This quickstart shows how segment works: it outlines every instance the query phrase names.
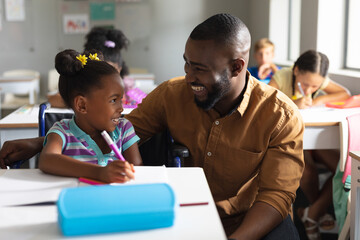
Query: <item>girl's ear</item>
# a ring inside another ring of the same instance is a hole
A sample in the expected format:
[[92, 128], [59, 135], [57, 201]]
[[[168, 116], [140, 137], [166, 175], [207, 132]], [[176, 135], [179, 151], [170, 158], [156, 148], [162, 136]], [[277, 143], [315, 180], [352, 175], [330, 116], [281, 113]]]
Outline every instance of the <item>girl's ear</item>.
[[79, 113], [83, 113], [83, 114], [87, 113], [87, 101], [86, 97], [82, 96], [83, 95], [79, 95], [74, 98], [74, 111], [78, 112]]
[[232, 61], [232, 69], [231, 67], [232, 71], [231, 71], [232, 73], [232, 77], [234, 77], [238, 76], [243, 69], [244, 69], [245, 61], [245, 60], [241, 58], [238, 58]]
[[297, 66], [295, 66], [293, 70], [294, 75], [297, 76], [299, 72], [299, 70]]

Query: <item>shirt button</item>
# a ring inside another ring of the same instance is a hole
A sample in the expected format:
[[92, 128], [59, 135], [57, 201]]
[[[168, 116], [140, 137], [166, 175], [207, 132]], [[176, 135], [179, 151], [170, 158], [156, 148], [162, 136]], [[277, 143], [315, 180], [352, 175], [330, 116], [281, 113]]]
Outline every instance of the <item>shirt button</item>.
[[211, 152], [207, 152], [207, 154], [209, 157], [213, 154]]
[[217, 119], [215, 122], [216, 125], [219, 125], [219, 121]]

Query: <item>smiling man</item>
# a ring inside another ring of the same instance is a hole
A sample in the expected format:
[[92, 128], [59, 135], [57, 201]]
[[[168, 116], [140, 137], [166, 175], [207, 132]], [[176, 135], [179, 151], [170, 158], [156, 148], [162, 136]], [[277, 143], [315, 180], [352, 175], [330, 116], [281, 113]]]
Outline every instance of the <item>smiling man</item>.
[[187, 40], [183, 56], [185, 63], [184, 69], [187, 76], [172, 79], [163, 83], [143, 100], [142, 104], [127, 117], [133, 124], [142, 141], [168, 127], [174, 140], [186, 146], [190, 152], [190, 158], [186, 161], [187, 166], [203, 167], [225, 230], [230, 239], [299, 239], [298, 235], [289, 215], [304, 167], [302, 148], [302, 141], [304, 126], [296, 106], [282, 93], [264, 84], [261, 84], [247, 72], [251, 37], [248, 29], [240, 19], [228, 14], [219, 14], [209, 18], [194, 29]]
[[[189, 148], [190, 156], [184, 164], [203, 168], [225, 230], [229, 238], [238, 239], [300, 239], [289, 215], [304, 167], [302, 144], [304, 124], [295, 104], [281, 92], [256, 80], [247, 71], [251, 38], [248, 29], [240, 19], [228, 14], [216, 14], [194, 28], [187, 41], [183, 57], [185, 61], [184, 69], [187, 76], [172, 79], [163, 83], [149, 94], [138, 107], [125, 117], [132, 122], [138, 136], [144, 141], [168, 128], [175, 141]], [[11, 155], [28, 156], [42, 147], [34, 141], [19, 141], [6, 143], [0, 154], [0, 163], [4, 158], [8, 162]], [[18, 150], [27, 148], [28, 153]]]

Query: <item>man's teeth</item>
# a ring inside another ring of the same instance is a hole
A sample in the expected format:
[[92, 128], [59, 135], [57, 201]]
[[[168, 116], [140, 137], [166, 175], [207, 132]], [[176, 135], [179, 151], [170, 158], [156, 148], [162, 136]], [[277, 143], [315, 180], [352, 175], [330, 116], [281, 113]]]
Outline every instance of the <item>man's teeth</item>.
[[119, 122], [119, 118], [115, 118], [117, 119], [112, 119], [112, 120], [114, 123], [118, 123]]
[[202, 86], [191, 86], [194, 91], [200, 91], [204, 90], [204, 87]]

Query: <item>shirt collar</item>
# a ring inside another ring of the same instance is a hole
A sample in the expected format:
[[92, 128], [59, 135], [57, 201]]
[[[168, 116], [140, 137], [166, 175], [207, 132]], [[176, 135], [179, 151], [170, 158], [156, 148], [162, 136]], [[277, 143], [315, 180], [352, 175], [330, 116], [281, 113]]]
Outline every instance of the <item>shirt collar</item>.
[[89, 135], [84, 132], [84, 131], [79, 128], [75, 121], [75, 116], [74, 114], [71, 120], [70, 119], [69, 126], [71, 131], [75, 137], [79, 139], [84, 136]]
[[255, 85], [255, 81], [254, 79], [249, 72], [250, 71], [247, 71], [246, 76], [246, 81], [247, 81], [246, 85], [246, 89], [243, 95], [243, 96], [242, 100], [237, 108], [237, 110], [240, 114], [242, 117], [245, 112], [248, 106], [250, 99], [251, 93]]
[[[71, 131], [76, 138], [81, 139], [79, 138], [84, 138], [84, 136], [90, 136], [81, 129], [78, 126], [75, 121], [75, 115], [73, 115], [72, 119], [71, 119], [69, 124], [70, 128]], [[115, 130], [114, 131], [109, 133], [110, 136], [113, 140], [118, 138], [119, 137], [119, 133]]]

